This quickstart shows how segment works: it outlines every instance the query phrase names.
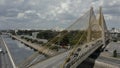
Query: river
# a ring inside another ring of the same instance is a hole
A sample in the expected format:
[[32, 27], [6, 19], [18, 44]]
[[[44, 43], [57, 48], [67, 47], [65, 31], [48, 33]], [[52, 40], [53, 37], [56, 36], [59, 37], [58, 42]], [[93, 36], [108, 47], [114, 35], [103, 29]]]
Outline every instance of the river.
[[[26, 46], [22, 43], [20, 41], [14, 40], [10, 37], [7, 35], [2, 35], [2, 36], [4, 39], [9, 49], [15, 63], [17, 65], [21, 64], [23, 62], [33, 54], [36, 52], [32, 49]], [[44, 55], [42, 55], [40, 54], [37, 58], [39, 57], [39, 60], [41, 60], [45, 59]], [[40, 57], [41, 57], [41, 58], [40, 59]]]

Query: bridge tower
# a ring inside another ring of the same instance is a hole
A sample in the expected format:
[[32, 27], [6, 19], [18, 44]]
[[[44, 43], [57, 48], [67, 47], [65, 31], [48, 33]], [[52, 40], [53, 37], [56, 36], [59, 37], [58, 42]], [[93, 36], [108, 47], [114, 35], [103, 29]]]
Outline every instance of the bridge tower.
[[[101, 20], [98, 22], [94, 13], [93, 8], [94, 7], [91, 7], [89, 17], [89, 21], [87, 31], [87, 43], [88, 43], [97, 39], [101, 37], [102, 35], [101, 36], [102, 30], [101, 28], [102, 28], [99, 23], [101, 23]], [[101, 17], [100, 16], [100, 18], [101, 18]]]
[[102, 7], [100, 7], [99, 12], [99, 25], [101, 26], [102, 30], [102, 37], [104, 46], [106, 46], [106, 42], [105, 41], [109, 39], [109, 32], [108, 32], [106, 24], [103, 13], [102, 12]]
[[91, 27], [92, 29], [91, 24], [91, 17], [93, 13], [93, 7], [91, 7], [90, 12], [89, 23], [88, 22], [89, 26], [88, 24], [87, 35], [87, 42], [90, 42], [91, 38], [91, 29], [92, 31]]

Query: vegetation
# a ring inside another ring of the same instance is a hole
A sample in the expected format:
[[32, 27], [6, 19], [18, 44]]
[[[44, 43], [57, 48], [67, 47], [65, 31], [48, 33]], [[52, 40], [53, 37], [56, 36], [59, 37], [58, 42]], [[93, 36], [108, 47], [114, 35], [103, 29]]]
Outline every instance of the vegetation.
[[18, 30], [17, 33], [17, 35], [28, 35], [32, 36], [32, 32], [34, 31], [24, 30]]
[[44, 39], [48, 39], [49, 40], [56, 36], [59, 32], [50, 30], [43, 30], [45, 31], [41, 31], [37, 34], [37, 38]]
[[[31, 39], [27, 37], [21, 36], [22, 39], [27, 39], [25, 40], [32, 42], [30, 43], [44, 44], [41, 46], [45, 46], [53, 50], [58, 50], [58, 47], [54, 46], [52, 46], [52, 44], [56, 44], [62, 46], [71, 46], [77, 44], [75, 43], [81, 44], [85, 42], [86, 42], [86, 38], [87, 32], [85, 31], [81, 31], [77, 30], [69, 31], [65, 30], [61, 32], [49, 30], [40, 30], [38, 34], [37, 33], [37, 38], [44, 39], [46, 39], [50, 41], [47, 43], [43, 43], [42, 41], [34, 40], [36, 39]], [[31, 35], [32, 31], [20, 31], [19, 29], [18, 33], [19, 35], [28, 34], [30, 33]], [[79, 41], [80, 40], [82, 41]]]
[[[42, 45], [42, 46], [45, 46], [53, 50], [57, 50], [57, 47], [56, 46], [54, 47], [54, 45], [52, 46], [52, 44], [56, 44], [56, 45], [59, 45], [66, 48], [66, 46], [70, 46], [70, 47], [73, 47], [73, 45], [76, 45], [76, 43], [81, 44], [83, 43], [86, 42], [86, 35], [87, 35], [86, 31], [78, 31], [76, 30], [76, 31], [70, 31], [69, 33], [68, 31], [62, 31], [60, 34], [53, 38], [52, 39], [49, 39], [49, 42], [48, 42]], [[80, 39], [81, 38], [81, 41], [79, 41]], [[83, 34], [85, 34], [83, 35]], [[51, 34], [50, 34], [51, 35]], [[82, 38], [81, 37], [82, 37]]]
[[[65, 36], [63, 36], [63, 38], [60, 38], [60, 39], [59, 38], [55, 40], [59, 40], [57, 42], [58, 45], [62, 45], [62, 46], [75, 45], [77, 42], [79, 44], [86, 42], [86, 32], [85, 31], [78, 31], [76, 30], [76, 31], [70, 31], [70, 32], [67, 32]], [[79, 41], [80, 39], [81, 38], [81, 41]], [[83, 33], [85, 34], [83, 35]], [[82, 36], [83, 35], [83, 36]], [[82, 37], [82, 38], [81, 37]]]
[[59, 49], [59, 47], [57, 46], [51, 46], [49, 49], [58, 51]]
[[[46, 39], [52, 42], [52, 43], [64, 46], [68, 46], [68, 44], [71, 45], [75, 45], [76, 43], [80, 44], [86, 42], [86, 37], [87, 33], [85, 31], [81, 31], [75, 30], [69, 32], [66, 30], [65, 30], [61, 32], [49, 30], [41, 30], [37, 31], [40, 33], [37, 34], [37, 38], [44, 39]], [[22, 30], [18, 30], [17, 34], [20, 35], [31, 35], [33, 31], [34, 33], [35, 31]], [[29, 40], [33, 42], [37, 42], [38, 41], [33, 41], [29, 39], [25, 38], [26, 39], [29, 41]], [[79, 43], [77, 42], [81, 39], [79, 38], [83, 35], [83, 37], [82, 37], [80, 42]], [[55, 35], [56, 37], [59, 33], [61, 35], [55, 38]], [[37, 43], [41, 43], [43, 42], [39, 42]], [[84, 35], [82, 34], [84, 33]], [[23, 38], [22, 36], [21, 38]]]
[[35, 40], [37, 39], [32, 39], [27, 37], [21, 36], [21, 38], [27, 40], [25, 41], [30, 41], [32, 43], [43, 44], [43, 42], [41, 41]]
[[1, 31], [0, 34], [1, 35], [2, 35]]
[[11, 30], [10, 32], [12, 35], [16, 35], [15, 30]]
[[117, 42], [117, 38], [114, 37], [113, 40], [113, 42]]
[[117, 50], [114, 50], [113, 53], [113, 57], [117, 57]]

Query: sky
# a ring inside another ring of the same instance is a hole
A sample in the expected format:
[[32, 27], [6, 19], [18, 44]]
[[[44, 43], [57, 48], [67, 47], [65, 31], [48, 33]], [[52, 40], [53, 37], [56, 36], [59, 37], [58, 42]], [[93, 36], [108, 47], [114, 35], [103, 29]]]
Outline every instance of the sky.
[[97, 12], [99, 8], [99, 6], [102, 6], [103, 11], [107, 25], [107, 26], [109, 29], [113, 27], [118, 28], [120, 28], [120, 0], [0, 0], [0, 29], [52, 29], [61, 30], [69, 26], [82, 15], [92, 6], [93, 6], [94, 10]]

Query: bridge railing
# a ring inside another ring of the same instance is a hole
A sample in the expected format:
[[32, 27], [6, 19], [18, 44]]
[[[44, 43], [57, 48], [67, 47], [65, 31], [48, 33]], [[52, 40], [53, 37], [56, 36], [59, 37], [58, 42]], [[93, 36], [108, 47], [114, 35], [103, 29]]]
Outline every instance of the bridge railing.
[[[83, 58], [84, 56], [86, 56], [86, 54], [89, 54], [89, 55], [94, 52], [97, 48], [99, 48], [103, 43], [101, 38], [94, 41], [83, 45], [83, 47], [82, 47], [80, 52], [75, 52], [76, 54], [73, 55], [73, 56], [71, 57], [71, 60], [68, 63], [66, 63], [65, 68], [70, 68], [72, 65], [74, 65], [76, 62]], [[89, 54], [90, 51], [92, 52]], [[88, 46], [86, 47], [86, 45]], [[77, 55], [78, 54], [78, 55]], [[76, 55], [76, 56], [75, 56]], [[82, 62], [82, 61], [81, 62]]]

